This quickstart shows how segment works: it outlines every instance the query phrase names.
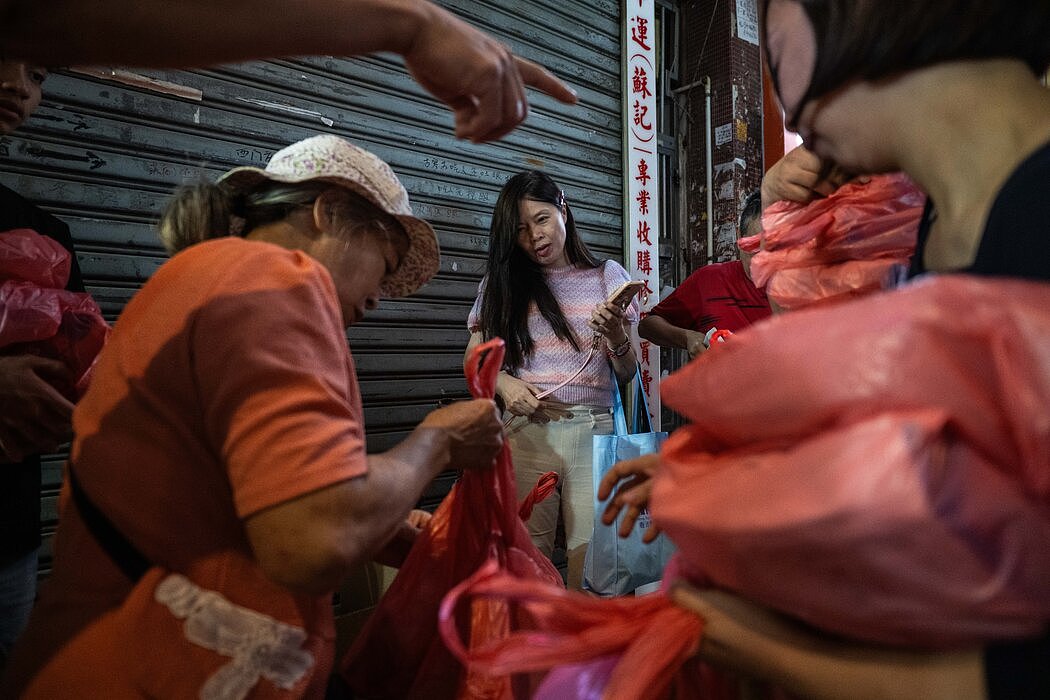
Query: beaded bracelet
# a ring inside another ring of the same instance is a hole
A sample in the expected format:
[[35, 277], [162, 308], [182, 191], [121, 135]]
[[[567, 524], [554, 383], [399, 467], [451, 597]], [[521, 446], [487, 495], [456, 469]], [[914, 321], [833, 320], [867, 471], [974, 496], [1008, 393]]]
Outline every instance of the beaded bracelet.
[[631, 348], [631, 338], [628, 336], [622, 343], [614, 347], [607, 347], [608, 352], [615, 357], [621, 357], [627, 354]]

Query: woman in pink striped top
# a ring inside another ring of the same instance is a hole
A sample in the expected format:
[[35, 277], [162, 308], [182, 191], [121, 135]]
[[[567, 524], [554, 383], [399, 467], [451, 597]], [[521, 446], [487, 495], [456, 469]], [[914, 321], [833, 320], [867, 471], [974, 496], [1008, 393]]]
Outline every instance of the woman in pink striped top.
[[526, 496], [542, 473], [553, 470], [559, 474], [559, 491], [535, 507], [528, 524], [534, 542], [548, 557], [552, 553], [558, 516], [564, 520], [568, 558], [568, 585], [580, 589], [584, 557], [593, 530], [592, 435], [613, 433], [611, 409], [617, 379], [628, 382], [635, 373], [636, 359], [630, 338], [630, 325], [638, 322], [638, 308], [633, 301], [626, 311], [605, 302], [607, 295], [630, 278], [622, 266], [612, 260], [597, 261], [579, 237], [571, 211], [560, 188], [546, 173], [528, 170], [512, 177], [501, 190], [492, 218], [487, 272], [467, 321], [471, 336], [466, 353], [485, 340], [501, 336], [507, 347], [504, 369], [497, 382], [497, 393], [509, 422], [507, 434], [517, 474], [519, 498]]

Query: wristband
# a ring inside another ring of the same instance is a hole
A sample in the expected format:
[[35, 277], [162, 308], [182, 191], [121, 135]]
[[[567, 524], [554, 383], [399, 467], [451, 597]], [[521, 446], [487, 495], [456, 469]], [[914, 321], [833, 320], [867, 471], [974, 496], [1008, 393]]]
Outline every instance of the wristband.
[[629, 335], [622, 343], [614, 347], [609, 347], [607, 344], [607, 349], [610, 354], [615, 357], [621, 357], [627, 354], [627, 353], [631, 348], [631, 339]]

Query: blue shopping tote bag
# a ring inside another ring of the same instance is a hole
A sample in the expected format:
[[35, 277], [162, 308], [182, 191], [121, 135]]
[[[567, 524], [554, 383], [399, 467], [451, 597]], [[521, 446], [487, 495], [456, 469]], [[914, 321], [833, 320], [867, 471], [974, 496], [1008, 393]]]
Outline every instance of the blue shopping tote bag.
[[[638, 587], [660, 580], [664, 567], [675, 549], [663, 533], [651, 543], [643, 543], [642, 537], [651, 524], [647, 510], [640, 515], [629, 537], [621, 538], [617, 533], [624, 516], [620, 514], [612, 525], [606, 526], [600, 521], [605, 504], [595, 497], [594, 533], [586, 554], [584, 569], [584, 588], [602, 596], [631, 595]], [[629, 433], [619, 388], [614, 394], [614, 435], [593, 435], [593, 491], [596, 495], [598, 486], [605, 475], [617, 462], [657, 452], [668, 434], [664, 432]], [[643, 413], [648, 424], [648, 409], [640, 380], [636, 371], [635, 385]]]

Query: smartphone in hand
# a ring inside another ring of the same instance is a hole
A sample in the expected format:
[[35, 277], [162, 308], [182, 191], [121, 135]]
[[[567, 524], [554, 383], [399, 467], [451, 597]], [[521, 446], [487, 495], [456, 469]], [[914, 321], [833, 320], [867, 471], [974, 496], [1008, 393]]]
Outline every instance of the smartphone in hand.
[[624, 310], [629, 305], [631, 301], [644, 287], [644, 282], [635, 280], [629, 280], [621, 285], [609, 295], [606, 302], [617, 306]]

